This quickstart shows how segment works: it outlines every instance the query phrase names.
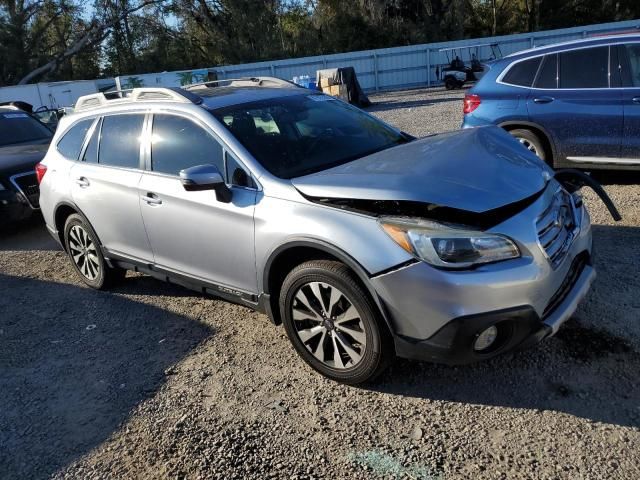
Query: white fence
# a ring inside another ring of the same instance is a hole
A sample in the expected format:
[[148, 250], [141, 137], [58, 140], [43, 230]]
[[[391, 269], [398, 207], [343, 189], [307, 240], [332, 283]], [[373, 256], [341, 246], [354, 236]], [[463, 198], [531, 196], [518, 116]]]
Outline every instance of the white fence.
[[[229, 66], [219, 66], [208, 69], [135, 75], [116, 77], [115, 84], [122, 89], [140, 86], [178, 86], [206, 79], [208, 71], [216, 72], [219, 79], [255, 76], [274, 76], [291, 80], [294, 76], [308, 75], [314, 79], [316, 70], [346, 66], [353, 66], [364, 89], [370, 91], [400, 89], [439, 85], [436, 69], [448, 63], [445, 53], [440, 49], [482, 45], [478, 50], [478, 59], [485, 62], [493, 55], [489, 44], [498, 44], [503, 55], [538, 46], [603, 34], [636, 31], [640, 34], [640, 20], [627, 21], [521, 34], [418, 45], [281, 60]], [[98, 81], [66, 82], [0, 88], [0, 101], [24, 100], [36, 106], [45, 105], [50, 107], [69, 106], [82, 94], [98, 91], [103, 80]]]

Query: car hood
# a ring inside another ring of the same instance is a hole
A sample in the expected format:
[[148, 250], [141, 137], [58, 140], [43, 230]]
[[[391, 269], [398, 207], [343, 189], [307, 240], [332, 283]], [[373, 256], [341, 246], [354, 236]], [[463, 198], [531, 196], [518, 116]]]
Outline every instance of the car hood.
[[12, 145], [0, 147], [0, 174], [11, 174], [29, 170], [33, 170], [36, 164], [43, 159], [49, 146], [49, 142], [42, 144]]
[[550, 169], [537, 157], [525, 149], [505, 131], [498, 127], [481, 127], [432, 136], [379, 152], [321, 172], [292, 179], [293, 185], [305, 196], [319, 198], [374, 200], [414, 201], [478, 213], [496, 209], [532, 196], [542, 190], [552, 175]]

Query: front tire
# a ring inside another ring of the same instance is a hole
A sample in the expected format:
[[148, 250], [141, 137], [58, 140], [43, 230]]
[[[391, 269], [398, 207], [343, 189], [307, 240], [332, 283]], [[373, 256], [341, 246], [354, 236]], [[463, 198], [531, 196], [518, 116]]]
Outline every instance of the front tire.
[[279, 299], [281, 317], [287, 334], [297, 352], [307, 364], [328, 378], [345, 384], [358, 384], [372, 380], [383, 371], [392, 357], [389, 335], [375, 305], [347, 267], [339, 262], [322, 260], [316, 260], [304, 263], [293, 269], [284, 280]]
[[96, 289], [105, 289], [122, 279], [127, 274], [125, 270], [109, 267], [104, 259], [97, 236], [87, 221], [80, 214], [72, 214], [66, 219], [64, 230], [65, 249], [76, 271], [85, 284]]

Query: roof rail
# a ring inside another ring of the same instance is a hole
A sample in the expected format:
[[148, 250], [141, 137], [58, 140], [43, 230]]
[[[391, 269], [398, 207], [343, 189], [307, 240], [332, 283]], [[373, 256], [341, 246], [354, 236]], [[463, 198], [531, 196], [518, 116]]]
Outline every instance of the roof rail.
[[299, 86], [292, 82], [284, 79], [274, 77], [240, 77], [242, 78], [223, 79], [207, 81], [183, 85], [182, 88], [187, 90], [199, 88], [209, 88], [215, 86], [219, 86], [220, 83], [228, 83], [228, 86], [235, 86], [240, 87], [244, 86], [285, 87]]
[[[148, 88], [144, 87], [127, 90], [119, 90], [102, 93], [102, 92], [79, 97], [76, 102], [74, 112], [84, 111], [103, 106], [145, 101], [164, 101], [199, 104], [203, 102], [201, 97], [180, 88], [168, 87]], [[114, 95], [118, 95], [114, 98], [107, 98]]]

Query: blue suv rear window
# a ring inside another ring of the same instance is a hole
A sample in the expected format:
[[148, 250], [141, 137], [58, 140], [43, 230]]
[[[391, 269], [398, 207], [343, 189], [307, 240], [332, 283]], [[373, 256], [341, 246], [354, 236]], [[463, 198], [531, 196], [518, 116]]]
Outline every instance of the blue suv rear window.
[[531, 87], [539, 67], [541, 61], [541, 57], [537, 57], [517, 63], [510, 68], [502, 80], [503, 83], [505, 83], [518, 86]]

